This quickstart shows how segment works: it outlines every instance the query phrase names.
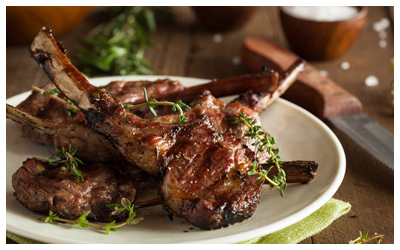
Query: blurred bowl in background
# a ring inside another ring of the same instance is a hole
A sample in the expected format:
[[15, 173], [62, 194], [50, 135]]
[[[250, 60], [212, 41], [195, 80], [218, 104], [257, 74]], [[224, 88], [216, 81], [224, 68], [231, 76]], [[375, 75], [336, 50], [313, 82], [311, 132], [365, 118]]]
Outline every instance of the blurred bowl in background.
[[256, 11], [261, 7], [258, 6], [192, 6], [193, 9], [196, 15], [197, 19], [203, 26], [209, 30], [214, 31], [227, 31], [239, 28], [248, 22]]
[[369, 8], [357, 6], [359, 7], [354, 7], [356, 10], [353, 16], [340, 21], [339, 14], [337, 21], [332, 21], [332, 16], [327, 15], [327, 19], [319, 20], [316, 14], [309, 14], [308, 17], [299, 17], [288, 11], [287, 7], [280, 7], [279, 10], [281, 23], [287, 40], [293, 52], [294, 52], [301, 57], [308, 60], [331, 60], [339, 57], [348, 51], [354, 43], [365, 22], [368, 9]]
[[86, 6], [6, 6], [6, 45], [25, 44], [32, 42], [33, 38], [42, 26], [50, 27], [56, 37], [60, 37], [68, 32], [78, 25], [88, 14], [92, 7]]

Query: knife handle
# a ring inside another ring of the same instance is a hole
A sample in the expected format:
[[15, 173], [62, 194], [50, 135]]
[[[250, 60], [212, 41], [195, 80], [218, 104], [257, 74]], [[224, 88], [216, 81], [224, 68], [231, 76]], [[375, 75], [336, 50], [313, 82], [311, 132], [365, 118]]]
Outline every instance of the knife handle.
[[[362, 105], [359, 99], [338, 85], [332, 80], [321, 75], [317, 69], [309, 64], [306, 64], [304, 72], [300, 73], [297, 80], [286, 92], [283, 96], [285, 98], [309, 111], [321, 119], [337, 115], [358, 113], [362, 111]], [[260, 72], [263, 65], [276, 71], [281, 73], [291, 65], [299, 57], [293, 53], [265, 39], [256, 37], [249, 37], [244, 40], [241, 52], [241, 60], [243, 65], [251, 72]]]

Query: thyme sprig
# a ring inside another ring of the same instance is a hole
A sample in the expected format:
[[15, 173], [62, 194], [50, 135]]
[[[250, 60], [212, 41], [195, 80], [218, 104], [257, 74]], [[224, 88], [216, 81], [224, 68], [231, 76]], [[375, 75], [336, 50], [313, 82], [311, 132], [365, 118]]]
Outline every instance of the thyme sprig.
[[371, 241], [374, 241], [374, 243], [379, 244], [381, 243], [384, 237], [383, 235], [379, 234], [376, 233], [369, 236], [368, 237], [369, 232], [367, 231], [363, 234], [360, 230], [359, 233], [359, 237], [355, 239], [350, 241], [349, 244], [365, 244]]
[[75, 155], [78, 148], [78, 147], [73, 148], [70, 144], [68, 148], [62, 147], [61, 150], [56, 150], [56, 154], [55, 152], [48, 160], [49, 164], [52, 166], [61, 166], [65, 167], [69, 174], [72, 170], [75, 179], [81, 182], [85, 181], [84, 180], [82, 173], [77, 169], [79, 164], [83, 164], [83, 162], [78, 158], [73, 155]]
[[279, 173], [270, 179], [267, 175], [273, 166], [272, 166], [267, 170], [260, 168], [257, 159], [253, 163], [253, 168], [247, 172], [250, 175], [258, 175], [259, 180], [255, 183], [258, 184], [264, 179], [268, 181], [270, 185], [271, 189], [278, 188], [280, 195], [284, 197], [283, 189], [286, 189], [287, 185], [286, 178], [286, 174], [282, 167], [282, 161], [277, 160], [282, 158], [279, 155], [279, 148], [275, 148], [275, 142], [274, 138], [269, 136], [268, 134], [261, 130], [261, 126], [257, 125], [257, 120], [249, 117], [243, 112], [236, 117], [232, 117], [229, 123], [241, 125], [246, 125], [248, 129], [245, 134], [247, 136], [257, 140], [251, 144], [256, 147], [256, 157], [258, 152], [262, 152], [266, 151], [270, 156], [267, 163], [274, 163]]
[[136, 104], [137, 105], [125, 104], [124, 107], [128, 110], [130, 110], [142, 107], [144, 106], [148, 106], [151, 113], [157, 118], [157, 114], [154, 108], [157, 106], [162, 105], [167, 105], [172, 106], [172, 111], [177, 112], [178, 110], [179, 114], [178, 116], [179, 120], [179, 123], [183, 123], [187, 121], [184, 115], [183, 109], [189, 110], [191, 108], [186, 104], [184, 103], [180, 100], [174, 103], [174, 102], [163, 101], [159, 102], [155, 98], [149, 99], [148, 97], [146, 88], [143, 88], [145, 101], [144, 103]]
[[53, 99], [65, 105], [65, 111], [67, 112], [68, 116], [71, 116], [72, 114], [79, 113], [79, 110], [69, 99], [65, 100], [56, 95], [62, 92], [60, 91], [56, 88], [49, 91], [39, 88], [35, 86], [31, 86], [33, 90], [38, 92], [43, 95], [48, 95]]
[[106, 15], [112, 14], [112, 17], [103, 22], [89, 32], [77, 46], [78, 67], [84, 72], [89, 75], [139, 75], [152, 74], [149, 61], [145, 58], [144, 51], [154, 44], [148, 34], [157, 30], [157, 18], [167, 21], [172, 21], [176, 18], [170, 7], [156, 6], [147, 7], [137, 6], [130, 7], [118, 6], [107, 10]]
[[75, 220], [70, 220], [61, 218], [50, 210], [49, 212], [49, 216], [45, 218], [40, 218], [45, 222], [49, 222], [58, 225], [58, 222], [71, 223], [73, 228], [80, 227], [88, 227], [92, 226], [104, 230], [105, 234], [109, 234], [110, 231], [117, 231], [117, 229], [126, 225], [132, 225], [137, 224], [144, 219], [137, 216], [134, 210], [134, 205], [125, 197], [121, 199], [121, 203], [106, 205], [107, 207], [114, 208], [114, 211], [109, 216], [117, 215], [121, 213], [130, 213], [127, 219], [124, 223], [116, 224], [115, 220], [111, 222], [104, 226], [89, 222], [87, 218], [91, 211], [90, 210], [83, 214]]

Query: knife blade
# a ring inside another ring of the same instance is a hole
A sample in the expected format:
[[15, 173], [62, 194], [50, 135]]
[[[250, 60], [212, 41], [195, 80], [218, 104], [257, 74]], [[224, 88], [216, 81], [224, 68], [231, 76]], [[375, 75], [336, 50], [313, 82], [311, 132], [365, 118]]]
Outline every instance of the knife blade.
[[[283, 97], [311, 112], [319, 118], [331, 124], [343, 132], [364, 149], [391, 169], [394, 170], [394, 136], [362, 112], [362, 105], [360, 100], [338, 85], [332, 80], [321, 75], [317, 69], [310, 64], [306, 64], [304, 72], [299, 75], [298, 79], [286, 92]], [[286, 49], [263, 38], [255, 37], [248, 37], [244, 40], [241, 52], [241, 62], [249, 71], [256, 72], [260, 72], [262, 65], [281, 73], [300, 57]]]

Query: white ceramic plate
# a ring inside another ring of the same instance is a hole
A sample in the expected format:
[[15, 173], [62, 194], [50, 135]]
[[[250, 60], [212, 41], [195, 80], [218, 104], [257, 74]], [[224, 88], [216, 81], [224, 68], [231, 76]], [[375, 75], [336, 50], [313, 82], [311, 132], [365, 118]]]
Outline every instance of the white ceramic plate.
[[[48, 243], [187, 243], [235, 243], [272, 233], [297, 222], [306, 217], [315, 211], [331, 198], [341, 184], [345, 171], [345, 157], [343, 149], [339, 141], [327, 126], [307, 111], [283, 99], [279, 99], [264, 112], [261, 117], [263, 126], [276, 140], [283, 160], [315, 160], [319, 165], [316, 178], [307, 185], [290, 184], [286, 190], [284, 198], [280, 197], [276, 189], [271, 191], [267, 187], [263, 191], [260, 203], [252, 218], [229, 227], [212, 231], [204, 231], [196, 228], [182, 219], [175, 218], [171, 222], [160, 206], [139, 210], [138, 214], [145, 219], [138, 225], [124, 227], [107, 235], [95, 229], [87, 228], [71, 229], [69, 225], [54, 225], [42, 222], [37, 219], [43, 217], [24, 208], [13, 196], [13, 190], [11, 182], [12, 174], [21, 166], [23, 161], [32, 156], [48, 158], [53, 152], [53, 148], [32, 142], [22, 137], [12, 121], [7, 119], [6, 158], [7, 165], [6, 211], [6, 227], [7, 231], [29, 238]], [[132, 76], [128, 77], [107, 77], [90, 80], [95, 86], [104, 85], [115, 79], [136, 80], [165, 78], [168, 76]], [[173, 77], [168, 77], [178, 81], [187, 86], [191, 86], [207, 82], [207, 80], [181, 77]], [[30, 93], [23, 93], [7, 100], [9, 104], [16, 105], [26, 98]], [[225, 102], [232, 98], [224, 98]]]

